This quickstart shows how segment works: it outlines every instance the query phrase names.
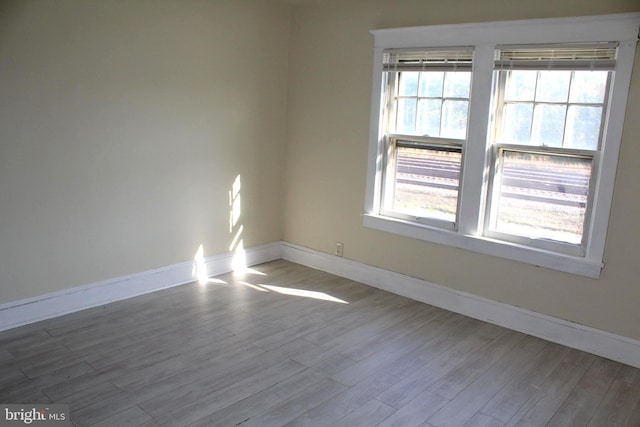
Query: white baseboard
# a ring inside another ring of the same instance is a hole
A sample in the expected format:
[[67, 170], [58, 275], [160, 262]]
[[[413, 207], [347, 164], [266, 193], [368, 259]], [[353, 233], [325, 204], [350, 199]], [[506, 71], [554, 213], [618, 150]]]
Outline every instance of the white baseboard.
[[442, 286], [426, 281], [314, 250], [283, 241], [281, 258], [340, 276], [454, 312], [564, 345], [640, 368], [640, 341], [506, 304]]
[[[332, 255], [286, 242], [277, 242], [271, 244], [245, 249], [245, 265], [251, 266], [281, 258], [327, 272], [467, 316], [498, 325], [640, 368], [640, 341], [495, 301], [435, 284], [427, 281]], [[86, 285], [0, 305], [0, 331], [159, 290], [195, 281], [198, 277], [193, 260], [169, 266]], [[210, 277], [230, 272], [235, 254], [230, 252], [205, 258], [206, 274]]]
[[[188, 261], [160, 268], [124, 276], [42, 295], [32, 298], [15, 301], [0, 305], [0, 331], [59, 316], [116, 301], [195, 281], [198, 277], [194, 261]], [[250, 266], [281, 258], [281, 242], [244, 249], [245, 264]], [[206, 275], [210, 277], [232, 271], [232, 265], [235, 253], [231, 252], [203, 258], [206, 266]]]

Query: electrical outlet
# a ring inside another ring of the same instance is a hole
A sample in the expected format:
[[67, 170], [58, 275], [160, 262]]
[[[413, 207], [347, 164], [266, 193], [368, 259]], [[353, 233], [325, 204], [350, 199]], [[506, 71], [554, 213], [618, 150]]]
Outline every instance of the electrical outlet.
[[337, 242], [336, 241], [335, 248], [335, 255], [342, 257], [343, 255], [343, 243]]

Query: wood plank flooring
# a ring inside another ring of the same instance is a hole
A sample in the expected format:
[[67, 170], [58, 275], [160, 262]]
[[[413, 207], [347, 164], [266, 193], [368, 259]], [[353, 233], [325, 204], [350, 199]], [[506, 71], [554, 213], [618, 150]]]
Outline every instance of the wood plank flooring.
[[0, 333], [0, 403], [69, 403], [74, 426], [409, 426], [640, 426], [640, 370], [625, 365], [453, 313], [280, 259], [240, 273], [222, 275], [206, 284], [188, 284]]

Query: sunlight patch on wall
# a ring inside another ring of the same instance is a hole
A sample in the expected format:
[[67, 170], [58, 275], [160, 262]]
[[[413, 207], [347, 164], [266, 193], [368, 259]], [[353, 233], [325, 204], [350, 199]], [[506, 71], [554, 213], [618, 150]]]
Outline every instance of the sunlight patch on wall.
[[234, 253], [231, 264], [233, 271], [243, 271], [247, 268], [246, 257], [242, 236], [244, 229], [243, 225], [240, 223], [241, 213], [241, 176], [237, 175], [233, 183], [229, 192], [229, 204], [230, 208], [229, 221], [229, 233], [234, 236], [229, 247], [229, 251]]
[[192, 277], [196, 278], [198, 282], [202, 285], [211, 283], [218, 284], [228, 284], [224, 281], [219, 279], [210, 278], [209, 275], [204, 254], [204, 248], [203, 244], [200, 244], [194, 256], [194, 263], [192, 273]]
[[246, 257], [246, 253], [244, 249], [242, 240], [240, 240], [234, 251], [234, 254], [232, 260], [231, 267], [234, 272], [243, 271], [247, 268]]
[[200, 244], [195, 254], [194, 259], [194, 275], [197, 279], [200, 284], [205, 284], [208, 280], [208, 273], [204, 256], [204, 249], [203, 244]]
[[237, 176], [232, 184], [232, 187], [230, 193], [229, 191], [230, 199], [229, 203], [231, 208], [230, 211], [230, 233], [233, 233], [233, 230], [240, 218], [241, 214], [241, 199], [240, 195], [241, 189], [241, 176], [237, 174]]

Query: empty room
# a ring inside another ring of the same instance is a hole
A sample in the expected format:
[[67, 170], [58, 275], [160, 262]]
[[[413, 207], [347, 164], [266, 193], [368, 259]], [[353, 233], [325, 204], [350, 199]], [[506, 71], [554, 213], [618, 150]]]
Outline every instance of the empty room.
[[640, 3], [631, 0], [0, 0], [0, 425], [121, 426], [640, 426], [640, 119]]

